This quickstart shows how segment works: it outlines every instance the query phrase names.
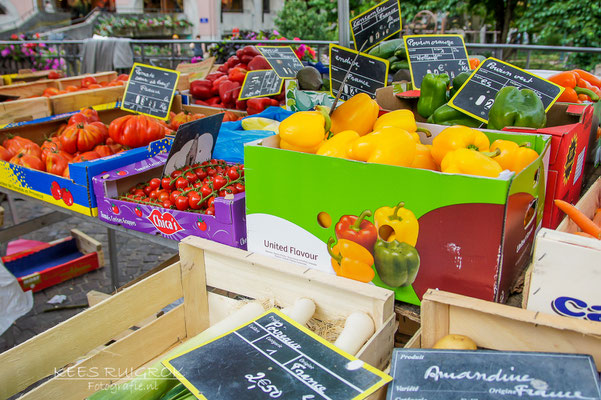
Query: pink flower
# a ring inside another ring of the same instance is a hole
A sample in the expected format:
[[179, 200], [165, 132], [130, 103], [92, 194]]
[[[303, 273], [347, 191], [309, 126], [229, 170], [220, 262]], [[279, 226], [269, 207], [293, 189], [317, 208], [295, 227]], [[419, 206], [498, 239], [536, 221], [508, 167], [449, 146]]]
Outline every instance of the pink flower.
[[288, 40], [286, 38], [282, 37], [281, 37], [276, 40], [281, 40], [279, 41], [284, 40]]
[[315, 50], [313, 48], [309, 47], [307, 47], [309, 54], [313, 57], [311, 58], [315, 58], [316, 54]]
[[294, 37], [293, 40], [298, 41], [300, 41], [300, 38], [296, 37]]
[[10, 50], [9, 48], [5, 48], [0, 51], [0, 55], [2, 55], [4, 57], [8, 56], [10, 54]]
[[273, 33], [274, 35], [278, 36], [281, 34], [276, 30], [274, 28]]

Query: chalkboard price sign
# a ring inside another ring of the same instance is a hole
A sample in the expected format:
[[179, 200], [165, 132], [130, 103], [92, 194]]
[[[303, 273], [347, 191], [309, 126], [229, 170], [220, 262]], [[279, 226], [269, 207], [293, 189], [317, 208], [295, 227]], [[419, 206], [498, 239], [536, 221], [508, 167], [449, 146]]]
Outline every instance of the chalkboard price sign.
[[276, 309], [272, 309], [261, 316], [229, 333], [192, 350], [162, 362], [197, 398], [214, 400], [218, 399], [257, 400], [275, 399], [288, 400], [363, 399], [391, 380], [389, 376], [357, 359], [343, 353], [323, 339], [290, 319]]
[[265, 58], [279, 77], [282, 78], [295, 78], [297, 72], [303, 68], [304, 66], [290, 46], [255, 46], [258, 50]]
[[177, 86], [177, 82], [179, 78], [179, 72], [157, 67], [135, 63], [132, 68], [123, 99], [121, 109], [155, 117], [160, 119], [167, 120], [169, 115], [170, 106]]
[[427, 73], [440, 74], [447, 73], [452, 81], [455, 76], [462, 72], [469, 71], [469, 62], [464, 42], [461, 35], [412, 35], [404, 36], [405, 45], [412, 78], [413, 86], [417, 88], [421, 87], [422, 80]]
[[593, 359], [590, 355], [522, 352], [506, 352], [482, 350], [470, 351], [420, 349], [394, 349], [391, 364], [392, 383], [388, 387], [387, 400], [406, 399], [448, 400], [538, 399], [551, 399], [555, 400], [578, 399], [597, 400], [601, 398], [597, 372]]
[[388, 74], [388, 61], [361, 53], [336, 45], [330, 45], [330, 85], [332, 95], [335, 97], [349, 69], [351, 70], [340, 95], [341, 100], [347, 100], [356, 94], [361, 93], [366, 93], [374, 98], [377, 89], [386, 86]]
[[565, 89], [564, 88], [513, 65], [494, 58], [488, 58], [474, 71], [469, 79], [448, 103], [452, 107], [466, 113], [483, 122], [488, 123], [488, 114], [497, 94], [503, 87], [512, 86], [522, 89], [529, 89], [534, 91], [542, 101], [547, 112]]
[[283, 81], [272, 69], [267, 70], [260, 70], [248, 71], [245, 77], [239, 97], [239, 100], [245, 100], [250, 98], [274, 95], [280, 93], [282, 87]]
[[387, 0], [377, 5], [360, 15], [350, 20], [350, 25], [354, 43], [356, 50], [366, 51], [378, 44], [380, 42], [400, 32], [402, 28], [400, 5], [399, 0]]

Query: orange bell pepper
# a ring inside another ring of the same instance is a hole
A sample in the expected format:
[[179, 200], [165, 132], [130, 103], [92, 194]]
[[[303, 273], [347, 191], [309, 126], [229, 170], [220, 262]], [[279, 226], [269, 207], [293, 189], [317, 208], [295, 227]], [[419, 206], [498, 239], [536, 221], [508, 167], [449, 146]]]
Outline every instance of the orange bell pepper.
[[374, 259], [371, 253], [359, 244], [346, 239], [339, 239], [337, 244], [334, 245], [335, 239], [330, 237], [327, 244], [328, 252], [332, 258], [331, 263], [336, 275], [347, 278], [363, 282], [369, 282], [374, 278], [375, 273], [372, 267], [374, 263]]

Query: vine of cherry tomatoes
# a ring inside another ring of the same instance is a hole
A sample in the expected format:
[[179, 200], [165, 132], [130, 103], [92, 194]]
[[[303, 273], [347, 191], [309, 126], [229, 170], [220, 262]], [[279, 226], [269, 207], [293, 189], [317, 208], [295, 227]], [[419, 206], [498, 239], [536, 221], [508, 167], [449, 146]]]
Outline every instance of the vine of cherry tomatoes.
[[160, 178], [153, 178], [146, 182], [138, 184], [130, 188], [127, 193], [120, 196], [119, 200], [183, 211], [196, 212], [215, 216], [214, 200], [218, 197], [224, 197], [229, 194], [245, 192], [244, 177], [244, 164], [238, 164], [229, 165], [223, 160], [212, 159], [202, 163], [198, 163], [177, 169], [168, 176]]

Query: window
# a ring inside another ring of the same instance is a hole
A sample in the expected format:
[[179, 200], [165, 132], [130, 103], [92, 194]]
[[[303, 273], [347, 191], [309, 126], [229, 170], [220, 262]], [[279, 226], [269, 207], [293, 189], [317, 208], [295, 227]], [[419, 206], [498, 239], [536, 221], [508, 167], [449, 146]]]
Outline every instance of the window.
[[263, 0], [263, 13], [270, 13], [270, 0]]
[[243, 12], [243, 0], [221, 0], [222, 6], [222, 12]]

